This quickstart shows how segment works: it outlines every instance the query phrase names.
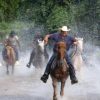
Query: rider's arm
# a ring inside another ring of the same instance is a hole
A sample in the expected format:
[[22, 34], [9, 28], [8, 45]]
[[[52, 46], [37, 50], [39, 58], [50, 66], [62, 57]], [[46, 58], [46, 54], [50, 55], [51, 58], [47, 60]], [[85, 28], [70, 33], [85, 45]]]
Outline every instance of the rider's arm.
[[55, 34], [50, 34], [46, 35], [44, 39], [46, 45], [48, 43], [48, 39], [50, 39], [54, 41], [58, 40], [57, 39], [58, 33], [53, 33]]
[[74, 38], [74, 45], [77, 45], [78, 43], [78, 42], [77, 38]]
[[2, 42], [5, 47], [7, 44], [7, 39], [6, 39]]
[[78, 43], [78, 42], [77, 38], [69, 36], [70, 42], [71, 40], [72, 45], [77, 45]]
[[18, 44], [18, 45], [20, 49], [20, 44], [18, 36], [15, 36], [17, 44]]
[[47, 44], [48, 42], [48, 40], [51, 35], [49, 34], [45, 36], [44, 39], [44, 43]]
[[20, 44], [19, 40], [16, 40], [19, 47], [20, 49]]
[[2, 42], [5, 47], [7, 45], [7, 41], [9, 38], [9, 36], [6, 36], [5, 40]]

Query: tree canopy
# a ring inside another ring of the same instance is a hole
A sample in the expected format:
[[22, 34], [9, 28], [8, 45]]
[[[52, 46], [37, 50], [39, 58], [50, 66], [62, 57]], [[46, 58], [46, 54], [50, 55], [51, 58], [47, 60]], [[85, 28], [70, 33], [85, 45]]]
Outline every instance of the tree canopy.
[[100, 29], [99, 24], [100, 26], [100, 0], [0, 0], [0, 22], [6, 22], [18, 20], [22, 21], [33, 22], [36, 24], [34, 25], [43, 25], [46, 32], [47, 32], [51, 31], [56, 30], [63, 25], [67, 25], [71, 27], [75, 32], [82, 33], [86, 35], [86, 37], [90, 37], [90, 33], [91, 35], [96, 34], [99, 38], [99, 33]]

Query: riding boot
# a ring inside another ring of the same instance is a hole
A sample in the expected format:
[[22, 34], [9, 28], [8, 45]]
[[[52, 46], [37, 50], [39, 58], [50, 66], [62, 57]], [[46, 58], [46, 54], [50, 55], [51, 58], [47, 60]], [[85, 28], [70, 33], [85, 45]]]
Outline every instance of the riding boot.
[[32, 53], [31, 53], [29, 62], [26, 66], [29, 68], [30, 68], [32, 62], [35, 54], [33, 50]]
[[69, 73], [72, 85], [73, 84], [78, 83], [78, 81], [75, 75], [75, 70], [73, 65], [69, 57], [68, 56], [67, 54], [66, 59], [67, 63], [69, 67]]
[[55, 58], [55, 53], [50, 59], [47, 65], [44, 73], [42, 77], [41, 76], [41, 80], [45, 83], [46, 83], [49, 76], [51, 70], [51, 66], [53, 61]]
[[69, 72], [72, 85], [73, 84], [78, 83], [78, 81], [75, 75], [75, 70], [72, 64], [70, 63], [68, 63], [69, 68]]

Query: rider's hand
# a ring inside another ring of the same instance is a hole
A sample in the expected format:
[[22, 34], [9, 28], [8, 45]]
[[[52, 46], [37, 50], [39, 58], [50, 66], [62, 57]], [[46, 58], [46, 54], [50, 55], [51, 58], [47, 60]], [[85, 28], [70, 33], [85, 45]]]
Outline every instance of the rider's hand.
[[77, 45], [78, 43], [79, 42], [74, 42], [74, 45]]
[[77, 38], [75, 38], [75, 42], [72, 44], [77, 45], [78, 45], [78, 41]]
[[48, 42], [48, 39], [45, 38], [44, 40], [45, 46]]
[[48, 39], [50, 36], [51, 35], [46, 35], [44, 39], [44, 43], [47, 44], [48, 43]]

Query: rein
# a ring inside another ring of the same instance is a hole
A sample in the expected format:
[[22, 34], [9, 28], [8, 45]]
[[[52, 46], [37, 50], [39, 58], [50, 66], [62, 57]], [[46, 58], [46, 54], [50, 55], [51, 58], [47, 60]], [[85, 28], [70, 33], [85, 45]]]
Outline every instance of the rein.
[[71, 59], [74, 57], [78, 49], [76, 44], [75, 46], [75, 52], [71, 55]]

